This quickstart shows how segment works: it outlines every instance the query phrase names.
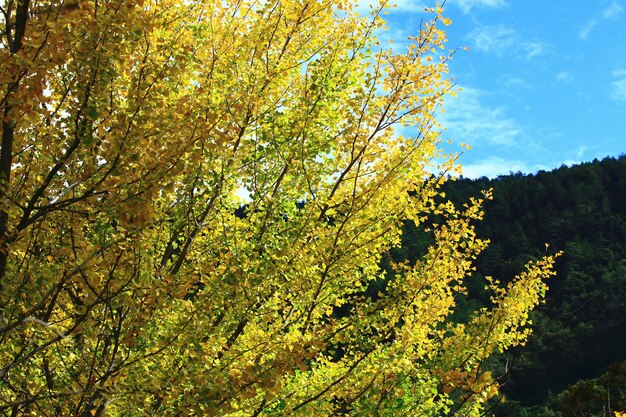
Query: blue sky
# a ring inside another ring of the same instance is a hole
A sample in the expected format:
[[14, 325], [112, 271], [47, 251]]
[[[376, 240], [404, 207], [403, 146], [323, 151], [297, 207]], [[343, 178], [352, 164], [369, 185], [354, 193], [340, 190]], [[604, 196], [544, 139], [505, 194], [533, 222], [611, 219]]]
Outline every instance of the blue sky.
[[[459, 144], [464, 141], [473, 147], [461, 157], [464, 175], [470, 177], [486, 175], [491, 177], [512, 172], [530, 173], [619, 154], [626, 152], [626, 0], [447, 0], [444, 14], [454, 21], [447, 29], [450, 48], [469, 46], [469, 51], [460, 50], [450, 64], [450, 75], [462, 90], [456, 98], [448, 97], [441, 120], [447, 129], [442, 136]], [[424, 6], [434, 6], [434, 0], [395, 0], [398, 5], [388, 17], [390, 37], [399, 42], [418, 30], [420, 19], [425, 18]], [[361, 7], [365, 6], [369, 0], [361, 0]]]

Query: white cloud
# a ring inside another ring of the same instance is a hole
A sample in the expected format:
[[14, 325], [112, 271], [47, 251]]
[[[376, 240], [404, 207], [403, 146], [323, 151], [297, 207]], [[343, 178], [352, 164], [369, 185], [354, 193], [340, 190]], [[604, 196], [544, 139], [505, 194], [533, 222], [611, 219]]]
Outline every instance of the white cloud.
[[614, 100], [626, 104], [626, 70], [621, 69], [613, 71], [613, 76], [614, 80], [611, 84], [611, 90], [610, 97]]
[[536, 41], [534, 42], [529, 42], [523, 45], [526, 53], [526, 58], [529, 59], [545, 54], [547, 50], [547, 46], [545, 43]]
[[531, 40], [526, 40], [519, 36], [515, 30], [505, 25], [485, 25], [477, 27], [467, 35], [476, 50], [486, 53], [502, 56], [506, 54], [517, 53], [521, 53], [527, 59], [531, 59], [546, 53], [548, 49], [548, 45], [543, 42]]
[[450, 0], [449, 3], [453, 4], [458, 5], [465, 14], [470, 11], [474, 8], [485, 7], [494, 8], [501, 7], [506, 5], [506, 0]]
[[525, 80], [521, 78], [517, 77], [504, 77], [499, 80], [505, 87], [509, 88], [514, 88], [529, 89], [532, 85]]
[[574, 81], [574, 77], [570, 72], [566, 71], [559, 71], [555, 76], [555, 80], [558, 82], [565, 83], [569, 83], [573, 81]]
[[510, 173], [515, 173], [519, 172], [526, 173], [533, 173], [543, 169], [549, 169], [543, 165], [532, 165], [520, 160], [509, 160], [504, 158], [493, 156], [494, 157], [489, 157], [477, 162], [466, 164], [462, 164], [462, 176], [470, 178], [479, 178], [483, 176], [494, 178], [500, 175], [506, 175]]
[[[465, 14], [475, 8], [485, 7], [486, 8], [498, 8], [506, 5], [506, 0], [448, 0], [447, 5], [455, 5], [461, 9]], [[433, 7], [435, 3], [434, 1], [405, 0], [387, 0], [389, 5], [395, 4], [397, 7], [391, 10], [394, 10], [414, 13], [423, 12], [425, 7]], [[378, 0], [356, 0], [356, 10], [362, 15], [367, 14], [374, 8], [378, 8], [380, 1]]]
[[622, 12], [624, 7], [619, 3], [621, 1], [613, 0], [610, 5], [605, 8], [602, 13], [601, 17], [597, 16], [589, 21], [580, 29], [579, 33], [579, 37], [581, 40], [585, 40], [589, 39], [591, 33], [598, 24], [600, 20], [617, 20]]
[[517, 145], [517, 138], [521, 135], [522, 130], [516, 121], [506, 116], [504, 108], [487, 106], [481, 101], [486, 94], [477, 89], [464, 87], [457, 97], [448, 98], [445, 106], [445, 113], [441, 114], [442, 125], [447, 128], [448, 132], [446, 136], [450, 136], [457, 142], [467, 143], [473, 146], [489, 145], [510, 147]]
[[[412, 27], [412, 28], [403, 27], [400, 25], [388, 25], [387, 27], [379, 28], [374, 30], [374, 34], [380, 43], [380, 47], [386, 49], [391, 47], [395, 51], [404, 53], [412, 42], [407, 39], [410, 35], [416, 35], [419, 28]], [[396, 5], [398, 7], [386, 9], [392, 14], [398, 12], [407, 13], [420, 12], [424, 12], [424, 5], [416, 0], [386, 0], [389, 5]], [[379, 0], [357, 0], [355, 10], [362, 16], [367, 16], [373, 10], [378, 10], [379, 6]]]
[[579, 38], [582, 40], [586, 40], [588, 39], [591, 32], [597, 24], [597, 20], [593, 19], [587, 23], [579, 32]]
[[613, 1], [603, 12], [603, 17], [606, 19], [611, 19], [609, 20], [617, 19], [623, 10], [623, 8], [620, 3], [621, 2], [615, 1]]
[[423, 12], [426, 6], [424, 3], [419, 2], [415, 0], [393, 0], [389, 2], [392, 4], [396, 4], [397, 8], [393, 9], [395, 10], [414, 13]]
[[[413, 0], [388, 0], [387, 3], [390, 6], [394, 5], [397, 6], [389, 9], [391, 12], [395, 11], [399, 11], [413, 13], [424, 12], [425, 4], [419, 1]], [[356, 7], [356, 11], [362, 15], [366, 15], [370, 13], [373, 9], [377, 10], [379, 6], [380, 2], [379, 0], [357, 0]]]
[[501, 25], [496, 25], [492, 26], [486, 25], [484, 26], [480, 26], [471, 31], [467, 36], [472, 42], [476, 50], [487, 53], [492, 53], [497, 55], [501, 55], [512, 48], [515, 43], [515, 31], [507, 26]]

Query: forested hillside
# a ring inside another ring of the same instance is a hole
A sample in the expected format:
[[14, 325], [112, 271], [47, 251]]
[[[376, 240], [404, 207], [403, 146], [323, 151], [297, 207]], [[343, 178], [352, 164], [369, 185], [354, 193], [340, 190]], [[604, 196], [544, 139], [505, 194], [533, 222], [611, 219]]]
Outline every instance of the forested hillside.
[[[492, 276], [507, 282], [530, 259], [560, 250], [564, 252], [557, 263], [557, 277], [550, 280], [547, 301], [533, 314], [534, 334], [526, 345], [501, 358], [502, 383], [506, 401], [494, 405], [495, 416], [603, 416], [611, 409], [626, 408], [626, 366], [618, 364], [626, 359], [626, 155], [530, 175], [515, 174], [492, 179], [462, 179], [445, 184], [446, 196], [459, 205], [481, 194], [481, 190], [493, 189], [494, 198], [486, 204], [485, 220], [476, 224], [478, 235], [491, 240], [491, 245], [477, 258], [477, 272], [468, 284], [469, 296], [458, 300], [457, 320], [466, 320], [473, 307], [489, 305], [489, 296], [483, 292], [484, 276]], [[395, 258], [409, 258], [420, 251], [420, 233], [413, 227], [405, 226], [403, 248], [393, 254]], [[599, 377], [592, 381], [576, 382]]]

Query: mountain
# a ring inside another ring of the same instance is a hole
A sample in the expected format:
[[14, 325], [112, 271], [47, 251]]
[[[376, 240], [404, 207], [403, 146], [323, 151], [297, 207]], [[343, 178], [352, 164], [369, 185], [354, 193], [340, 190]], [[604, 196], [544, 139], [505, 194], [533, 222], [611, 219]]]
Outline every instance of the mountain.
[[[489, 303], [489, 296], [483, 293], [485, 276], [493, 276], [505, 283], [521, 271], [528, 260], [538, 258], [547, 252], [564, 251], [557, 264], [557, 276], [551, 280], [546, 302], [533, 315], [534, 334], [525, 346], [501, 356], [497, 365], [501, 370], [505, 402], [494, 403], [493, 413], [498, 417], [545, 416], [605, 416], [611, 408], [626, 403], [626, 279], [626, 154], [616, 158], [608, 158], [548, 172], [541, 171], [533, 175], [513, 174], [492, 179], [482, 178], [474, 180], [464, 178], [447, 182], [443, 190], [448, 198], [458, 205], [481, 195], [481, 190], [493, 189], [493, 200], [485, 202], [485, 221], [476, 224], [478, 235], [492, 242], [477, 260], [477, 273], [468, 280], [468, 296], [458, 300], [457, 320], [465, 320], [473, 309]], [[395, 260], [414, 260], [428, 243], [428, 236], [411, 224], [406, 224], [402, 246], [390, 255]], [[582, 398], [586, 389], [589, 395], [608, 399], [584, 411], [573, 406], [572, 398]], [[613, 386], [603, 386], [604, 381], [613, 381]]]

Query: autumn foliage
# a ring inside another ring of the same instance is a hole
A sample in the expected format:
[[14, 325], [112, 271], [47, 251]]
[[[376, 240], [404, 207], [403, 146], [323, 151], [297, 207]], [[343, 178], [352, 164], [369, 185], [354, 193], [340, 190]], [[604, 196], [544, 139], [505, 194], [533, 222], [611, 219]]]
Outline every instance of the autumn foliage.
[[[346, 0], [279, 0], [226, 2], [165, 0], [2, 1], [0, 94], [2, 117], [0, 244], [0, 410], [3, 415], [97, 416], [172, 415], [480, 415], [483, 402], [497, 392], [498, 380], [484, 365], [486, 357], [526, 340], [528, 313], [545, 294], [544, 278], [551, 274], [552, 257], [537, 261], [504, 289], [492, 279], [493, 304], [462, 325], [448, 320], [475, 257], [487, 244], [476, 237], [470, 222], [482, 216], [479, 199], [458, 209], [440, 199], [438, 188], [453, 170], [452, 160], [441, 157], [435, 115], [451, 86], [445, 66], [451, 52], [444, 49], [443, 10], [435, 6], [405, 49], [379, 44], [374, 36], [385, 24], [378, 9], [360, 18]], [[402, 221], [420, 222], [430, 213], [444, 220], [432, 230], [435, 242], [416, 265], [395, 265], [396, 274], [385, 276], [380, 267], [381, 255], [399, 243]], [[372, 281], [387, 280], [386, 289], [374, 298], [363, 295]], [[415, 135], [403, 138], [398, 128], [408, 126]], [[250, 197], [243, 210], [241, 194]]]

